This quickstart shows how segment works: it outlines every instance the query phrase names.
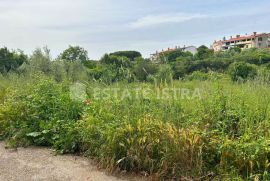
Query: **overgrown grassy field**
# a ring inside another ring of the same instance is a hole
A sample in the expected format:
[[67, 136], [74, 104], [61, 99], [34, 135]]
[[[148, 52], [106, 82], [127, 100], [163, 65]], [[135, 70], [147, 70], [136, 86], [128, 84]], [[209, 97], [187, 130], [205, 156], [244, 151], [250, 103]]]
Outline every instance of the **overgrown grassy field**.
[[[132, 83], [128, 84], [119, 82], [111, 85], [105, 85], [101, 83], [85, 83], [87, 95], [86, 100], [82, 101], [70, 99], [70, 82], [57, 83], [44, 75], [33, 75], [29, 77], [8, 76], [0, 79], [0, 138], [6, 140], [10, 146], [24, 146], [31, 145], [52, 146], [58, 153], [80, 153], [96, 159], [100, 165], [112, 171], [120, 169], [129, 171], [142, 172], [157, 176], [162, 179], [171, 178], [200, 178], [212, 172], [216, 179], [228, 180], [232, 179], [245, 180], [269, 180], [270, 132], [270, 111], [269, 107], [270, 99], [269, 85], [254, 80], [243, 83], [233, 83], [230, 79], [225, 77], [215, 80], [199, 81], [195, 80], [187, 81], [173, 81], [169, 83]], [[175, 94], [174, 90], [181, 90]], [[169, 91], [165, 95], [164, 90]], [[148, 93], [144, 94], [145, 89]]]

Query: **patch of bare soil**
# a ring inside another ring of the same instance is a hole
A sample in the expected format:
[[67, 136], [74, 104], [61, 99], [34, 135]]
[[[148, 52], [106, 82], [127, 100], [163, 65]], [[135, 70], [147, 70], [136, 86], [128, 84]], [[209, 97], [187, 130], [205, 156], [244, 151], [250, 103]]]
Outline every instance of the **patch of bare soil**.
[[145, 181], [146, 179], [140, 177], [130, 176], [115, 176], [107, 175], [104, 170], [99, 170], [92, 160], [83, 157], [70, 155], [59, 156], [55, 156], [51, 149], [43, 148], [32, 147], [28, 148], [19, 148], [16, 150], [5, 149], [5, 144], [2, 142], [0, 142], [0, 181], [129, 181]]

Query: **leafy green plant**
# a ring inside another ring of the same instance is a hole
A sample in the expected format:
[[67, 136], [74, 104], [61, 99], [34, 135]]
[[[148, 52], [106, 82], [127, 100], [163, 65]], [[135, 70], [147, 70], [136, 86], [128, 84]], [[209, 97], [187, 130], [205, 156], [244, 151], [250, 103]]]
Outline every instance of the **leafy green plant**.
[[52, 81], [44, 78], [43, 81], [27, 85], [22, 89], [10, 91], [7, 95], [6, 100], [2, 105], [0, 109], [0, 122], [4, 125], [1, 130], [2, 136], [8, 139], [13, 140], [20, 145], [28, 144], [30, 143], [38, 145], [53, 145], [64, 124], [59, 124], [59, 121], [64, 120], [63, 122], [67, 124], [71, 121], [79, 120], [82, 109], [82, 103], [71, 100], [67, 86], [57, 84]]
[[247, 63], [241, 62], [236, 62], [232, 64], [229, 69], [229, 73], [233, 81], [244, 80], [244, 81], [248, 79], [252, 79], [257, 75], [257, 71], [256, 67], [253, 66]]

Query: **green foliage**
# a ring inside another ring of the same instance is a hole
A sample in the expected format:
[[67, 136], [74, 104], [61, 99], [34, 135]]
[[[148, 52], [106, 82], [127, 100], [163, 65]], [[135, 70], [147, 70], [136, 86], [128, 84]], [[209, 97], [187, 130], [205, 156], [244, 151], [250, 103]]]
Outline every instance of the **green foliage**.
[[17, 69], [17, 71], [20, 75], [28, 77], [31, 77], [31, 75], [37, 74], [41, 73], [53, 78], [58, 82], [63, 82], [67, 80], [72, 81], [70, 82], [83, 81], [87, 81], [88, 79], [88, 74], [87, 69], [81, 61], [67, 61], [56, 59], [58, 60], [53, 61], [50, 55], [50, 51], [46, 46], [42, 49], [39, 48], [34, 51], [29, 60], [27, 63], [25, 63]]
[[116, 51], [118, 52], [110, 53], [110, 55], [113, 55], [119, 57], [125, 57], [129, 59], [130, 61], [134, 61], [136, 58], [141, 57], [142, 57], [141, 53], [136, 51]]
[[158, 70], [156, 65], [151, 63], [149, 60], [141, 59], [143, 58], [138, 58], [137, 60], [136, 58], [136, 63], [134, 67], [134, 70], [133, 71], [136, 77], [139, 81], [146, 81], [148, 76], [154, 75], [157, 71]]
[[238, 47], [232, 47], [234, 48], [230, 48], [229, 51], [229, 52], [233, 54], [236, 53], [241, 53], [242, 49]]
[[118, 128], [108, 129], [105, 134], [106, 138], [107, 138], [105, 143], [101, 149], [101, 155], [103, 158], [103, 164], [115, 167], [120, 167], [120, 168], [128, 171], [133, 170], [143, 170], [150, 174], [157, 173], [161, 176], [181, 176], [182, 174], [197, 175], [201, 172], [202, 166], [202, 155], [199, 154], [203, 147], [203, 143], [199, 135], [190, 130], [179, 130], [171, 124], [164, 123], [160, 121], [149, 118], [145, 118], [131, 123], [130, 122], [124, 123]]
[[234, 140], [228, 139], [225, 140], [223, 145], [221, 149], [222, 154], [221, 157], [221, 168], [227, 170], [238, 170], [236, 171], [245, 175], [250, 175], [251, 179], [254, 173], [255, 176], [257, 172], [261, 173], [261, 178], [265, 180], [265, 179], [269, 179], [268, 171], [270, 166], [268, 156], [270, 152], [268, 147], [269, 143], [269, 139], [262, 137], [258, 137], [252, 133], [241, 136], [239, 139]]
[[[70, 62], [69, 62], [64, 61], [60, 63], [63, 64], [64, 71], [63, 69], [62, 72], [64, 73], [63, 78], [65, 78], [64, 74], [65, 76], [66, 74], [66, 79], [67, 79], [72, 82], [77, 82], [79, 81], [83, 82], [88, 81], [88, 73], [87, 69], [80, 61]], [[61, 71], [59, 70], [55, 69], [55, 71], [56, 75], [53, 74], [55, 79], [57, 79], [58, 78], [57, 73], [57, 71]]]
[[253, 66], [247, 63], [241, 62], [237, 62], [230, 65], [229, 72], [230, 75], [232, 80], [235, 81], [242, 80], [244, 81], [248, 79], [252, 79], [257, 75], [257, 71], [256, 67]]
[[79, 119], [82, 111], [82, 103], [71, 100], [67, 86], [59, 85], [50, 80], [44, 79], [40, 76], [35, 79], [42, 79], [42, 81], [35, 80], [34, 82], [25, 86], [21, 90], [15, 87], [6, 94], [5, 102], [1, 103], [0, 114], [0, 121], [1, 125], [0, 132], [0, 136], [5, 138], [12, 142], [16, 143], [16, 145], [25, 145], [29, 144], [42, 145], [54, 145], [62, 135], [63, 134], [62, 138], [66, 138], [64, 130], [67, 125]]
[[259, 80], [257, 81], [268, 83], [269, 85], [270, 81], [270, 68], [267, 66], [259, 68], [258, 69], [258, 76], [256, 78]]
[[[232, 179], [245, 180], [270, 180], [269, 165], [270, 115], [269, 104], [270, 100], [269, 85], [269, 50], [250, 49], [241, 52], [237, 49], [213, 54], [208, 48], [201, 46], [196, 56], [181, 51], [171, 52], [166, 55], [169, 61], [156, 64], [139, 56], [135, 58], [136, 52], [117, 52], [110, 55], [106, 54], [100, 61], [90, 61], [67, 51], [69, 55], [63, 60], [52, 61], [48, 48], [35, 50], [31, 57], [19, 67], [15, 66], [7, 73], [0, 76], [0, 139], [5, 139], [12, 146], [40, 145], [51, 146], [59, 153], [80, 153], [95, 158], [101, 166], [112, 170], [119, 169], [146, 173], [156, 175], [161, 179], [190, 178], [199, 180], [210, 173], [218, 174], [217, 180], [228, 180]], [[83, 82], [87, 84], [87, 100], [83, 103], [70, 98], [69, 85], [75, 82]], [[164, 97], [160, 96], [164, 90], [170, 90], [174, 94]], [[145, 97], [137, 93], [138, 89], [146, 90], [149, 94]], [[104, 90], [113, 91], [117, 89], [124, 91], [115, 96], [114, 92], [108, 93]], [[94, 88], [99, 88], [102, 96], [98, 99]], [[194, 98], [191, 93], [195, 90], [199, 90], [199, 96]], [[229, 76], [235, 81], [243, 80], [241, 84], [232, 83]], [[175, 88], [180, 94], [175, 98]], [[12, 56], [7, 56], [6, 61], [12, 60]], [[176, 79], [183, 79], [176, 81], [172, 80], [172, 76]], [[123, 92], [128, 92], [124, 97]]]
[[89, 69], [89, 73], [91, 77], [95, 80], [98, 80], [104, 83], [109, 84], [113, 83], [114, 82], [121, 81], [125, 80], [129, 82], [133, 81], [134, 77], [131, 71], [132, 64], [128, 58], [126, 57], [117, 57], [119, 56], [105, 54], [102, 58], [99, 65], [98, 63], [97, 66], [91, 69]]
[[208, 76], [208, 74], [203, 72], [198, 71], [194, 71], [192, 74], [187, 76], [186, 78], [189, 80], [197, 80], [204, 81], [209, 79]]
[[170, 65], [161, 65], [159, 68], [159, 69], [155, 77], [157, 81], [157, 82], [161, 83], [159, 82], [164, 82], [169, 83], [173, 81], [173, 73], [172, 69]]
[[226, 75], [224, 75], [224, 74], [212, 71], [205, 73], [206, 72], [196, 71], [191, 74], [185, 77], [185, 79], [190, 81], [195, 80], [204, 81], [208, 80], [213, 81], [224, 79], [226, 79]]
[[72, 61], [86, 61], [90, 58], [88, 58], [88, 53], [84, 48], [77, 46], [69, 46], [69, 48], [63, 51], [64, 52], [60, 54], [59, 58], [63, 60]]
[[258, 65], [265, 64], [270, 62], [270, 51], [267, 49], [258, 49], [252, 48], [254, 49], [248, 49], [243, 51], [239, 54], [237, 54], [234, 56], [235, 60], [240, 61], [246, 62], [252, 64]]
[[0, 73], [6, 73], [10, 71], [14, 71], [15, 70], [25, 62], [27, 61], [27, 56], [21, 51], [13, 51], [13, 52], [9, 50], [5, 47], [4, 48], [0, 48]]
[[202, 60], [206, 59], [210, 57], [214, 54], [213, 50], [211, 50], [207, 47], [203, 45], [201, 46], [198, 48], [197, 47], [197, 52], [195, 56], [198, 60]]
[[110, 65], [112, 64], [117, 66], [118, 67], [130, 67], [131, 65], [131, 63], [127, 57], [122, 57], [114, 55], [110, 55], [106, 54], [101, 58], [100, 62], [103, 64], [110, 64]]
[[176, 50], [172, 51], [169, 51], [162, 54], [160, 58], [161, 60], [162, 61], [166, 62], [170, 63], [168, 62], [173, 62], [177, 60], [177, 58], [179, 62], [180, 59], [191, 59], [193, 58], [193, 54], [189, 52], [186, 52], [182, 50]]
[[46, 47], [44, 47], [43, 50], [39, 48], [38, 48], [35, 50], [30, 58], [29, 65], [29, 69], [31, 70], [24, 70], [33, 73], [42, 72], [46, 74], [50, 74], [50, 61], [51, 63], [50, 50]]
[[100, 77], [99, 78], [100, 81], [107, 84], [110, 84], [115, 82], [122, 81], [127, 80], [125, 81], [131, 82], [133, 79], [134, 78], [132, 73], [131, 73], [129, 69], [123, 67], [119, 67], [115, 65], [107, 65], [102, 67], [102, 72]]
[[[270, 127], [269, 106], [270, 98], [268, 85], [249, 82], [242, 84], [233, 84], [225, 79], [219, 79], [215, 73], [193, 72], [191, 81], [175, 81], [170, 84], [160, 84], [156, 86], [142, 83], [105, 85], [101, 84], [94, 84], [100, 88], [112, 88], [129, 89], [134, 96], [134, 89], [140, 86], [152, 91], [148, 98], [132, 96], [124, 99], [112, 97], [108, 99], [95, 99], [94, 92], [88, 91], [89, 97], [85, 104], [70, 99], [68, 85], [63, 83], [57, 83], [43, 76], [39, 76], [28, 80], [26, 85], [20, 77], [17, 81], [14, 77], [12, 85], [3, 79], [0, 79], [2, 87], [0, 103], [0, 137], [7, 139], [10, 146], [41, 145], [51, 146], [59, 153], [68, 153], [79, 152], [97, 159], [101, 166], [113, 170], [118, 168], [129, 171], [143, 171], [149, 174], [155, 174], [162, 178], [200, 177], [212, 172], [221, 175], [222, 179], [237, 178], [246, 180], [258, 177], [265, 180], [269, 179], [269, 133]], [[154, 92], [158, 89], [173, 88], [168, 85], [179, 88], [200, 89], [202, 99], [176, 99], [172, 97], [160, 100]], [[164, 65], [158, 71], [162, 74], [169, 71], [168, 65]], [[88, 89], [95, 88], [90, 83]], [[204, 81], [197, 83], [202, 76]], [[16, 86], [16, 82], [22, 82], [21, 85]]]
[[187, 75], [190, 74], [195, 71], [207, 72], [211, 71], [222, 72], [227, 69], [231, 62], [227, 60], [226, 61], [217, 59], [211, 59], [213, 60], [207, 59], [206, 60], [190, 61], [191, 60], [178, 61], [171, 64], [174, 72], [174, 77], [175, 79], [182, 78]]
[[86, 61], [84, 61], [82, 62], [84, 66], [90, 69], [96, 68], [98, 63], [98, 61], [90, 60]]

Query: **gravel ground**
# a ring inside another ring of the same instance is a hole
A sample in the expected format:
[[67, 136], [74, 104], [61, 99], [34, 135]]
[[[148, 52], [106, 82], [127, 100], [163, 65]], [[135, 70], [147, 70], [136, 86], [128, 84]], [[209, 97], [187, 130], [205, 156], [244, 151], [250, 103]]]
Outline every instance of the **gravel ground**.
[[144, 181], [147, 180], [139, 177], [129, 176], [112, 176], [108, 175], [102, 170], [97, 169], [96, 165], [90, 160], [86, 158], [77, 156], [69, 155], [59, 156], [55, 156], [51, 150], [46, 148], [38, 148], [34, 147], [26, 148], [19, 148], [16, 150], [5, 149], [5, 144], [2, 142], [0, 142], [0, 181], [129, 181], [127, 180], [136, 181]]

